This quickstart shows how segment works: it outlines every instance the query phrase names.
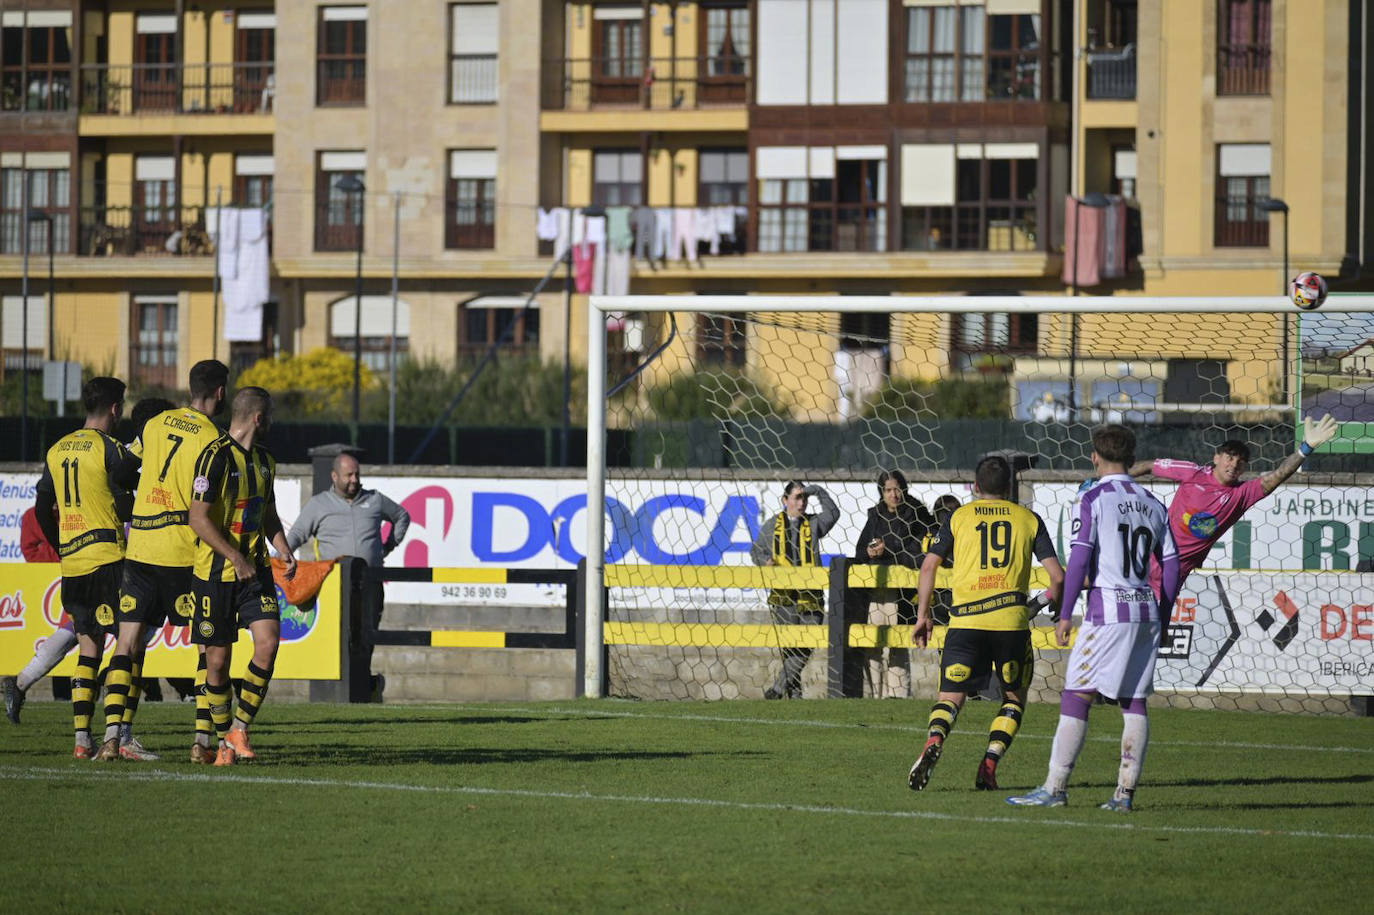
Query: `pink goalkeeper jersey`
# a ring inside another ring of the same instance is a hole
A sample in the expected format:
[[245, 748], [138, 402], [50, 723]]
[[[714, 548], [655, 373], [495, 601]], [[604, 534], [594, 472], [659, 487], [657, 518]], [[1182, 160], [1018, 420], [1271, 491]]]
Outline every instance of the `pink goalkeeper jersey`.
[[[1209, 464], [1205, 466], [1186, 461], [1160, 459], [1153, 462], [1153, 473], [1157, 476], [1179, 481], [1181, 485], [1169, 505], [1168, 514], [1180, 561], [1180, 584], [1195, 569], [1202, 565], [1215, 542], [1240, 519], [1245, 512], [1265, 496], [1262, 480], [1258, 477], [1236, 486], [1226, 486], [1217, 481]], [[1151, 579], [1157, 593], [1160, 574], [1158, 564], [1152, 564]]]

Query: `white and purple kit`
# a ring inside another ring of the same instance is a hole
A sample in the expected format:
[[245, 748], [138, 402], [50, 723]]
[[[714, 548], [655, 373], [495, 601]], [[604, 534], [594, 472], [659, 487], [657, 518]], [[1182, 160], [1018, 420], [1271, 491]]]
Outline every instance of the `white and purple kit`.
[[[1060, 617], [1069, 620], [1080, 592], [1085, 594], [1083, 621], [1069, 661], [1065, 690], [1095, 691], [1111, 699], [1143, 698], [1153, 692], [1153, 677], [1161, 630], [1161, 606], [1171, 608], [1179, 586], [1179, 558], [1165, 505], [1125, 474], [1109, 474], [1083, 496], [1075, 519]], [[1162, 569], [1160, 600], [1150, 585], [1151, 558]]]

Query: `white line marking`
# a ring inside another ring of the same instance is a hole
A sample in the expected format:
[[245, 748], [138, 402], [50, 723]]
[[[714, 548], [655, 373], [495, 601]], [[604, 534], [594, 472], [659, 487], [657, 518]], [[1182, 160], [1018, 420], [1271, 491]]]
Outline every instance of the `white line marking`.
[[414, 793], [523, 798], [546, 800], [569, 800], [685, 807], [705, 807], [740, 810], [802, 813], [904, 820], [933, 820], [950, 822], [1084, 828], [1136, 832], [1302, 838], [1337, 840], [1374, 841], [1374, 834], [1330, 833], [1311, 830], [1275, 830], [1232, 827], [1180, 826], [1161, 826], [1024, 817], [974, 816], [906, 810], [871, 810], [813, 805], [742, 802], [708, 798], [619, 795], [463, 786], [436, 786], [354, 780], [337, 780], [211, 773], [188, 774], [147, 768], [134, 769], [92, 768], [88, 766], [65, 769], [38, 767], [0, 767], [0, 779], [38, 781], [52, 781], [73, 779], [211, 784], [227, 782], [293, 787], [363, 789]]
[[[622, 718], [807, 727], [825, 729], [881, 730], [925, 734], [925, 725], [904, 725], [883, 723], [865, 724], [832, 722], [815, 720], [755, 718], [685, 714], [679, 715], [605, 711], [592, 709], [557, 707], [538, 708], [500, 705], [445, 704], [427, 707], [436, 708], [450, 708], [468, 711], [486, 711], [496, 716], [508, 712], [592, 718]], [[1364, 754], [1374, 754], [1374, 747], [1315, 746], [1218, 741], [1179, 741], [1159, 740], [1152, 737], [1149, 745], [1151, 749], [1166, 747], [1193, 747], [1304, 752], [1326, 752]], [[1017, 733], [1017, 740], [1053, 740], [1053, 734], [1029, 733], [1023, 730]], [[1119, 744], [1119, 735], [1089, 737], [1088, 741]]]

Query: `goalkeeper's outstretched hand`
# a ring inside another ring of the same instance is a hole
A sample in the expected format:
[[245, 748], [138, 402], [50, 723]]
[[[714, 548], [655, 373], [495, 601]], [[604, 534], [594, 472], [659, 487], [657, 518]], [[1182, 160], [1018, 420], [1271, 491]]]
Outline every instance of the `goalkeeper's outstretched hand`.
[[1335, 437], [1338, 427], [1336, 422], [1329, 413], [1322, 416], [1320, 420], [1315, 421], [1310, 417], [1305, 420], [1303, 441], [1312, 449], [1316, 450], [1330, 441]]

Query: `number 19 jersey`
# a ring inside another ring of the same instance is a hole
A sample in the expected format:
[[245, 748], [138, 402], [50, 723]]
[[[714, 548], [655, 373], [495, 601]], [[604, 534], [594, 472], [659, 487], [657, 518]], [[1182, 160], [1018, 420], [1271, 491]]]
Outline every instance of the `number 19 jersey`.
[[205, 447], [222, 434], [208, 416], [188, 406], [166, 411], [147, 421], [140, 439], [142, 468], [133, 508], [126, 558], [147, 564], [168, 567], [188, 567], [193, 564], [197, 539], [190, 527], [188, 513], [197, 458]]
[[1007, 500], [979, 498], [958, 508], [939, 533], [930, 551], [943, 558], [953, 557], [952, 582], [952, 605], [949, 627], [998, 631], [1027, 630], [1029, 623], [1027, 600], [1033, 560], [1057, 556], [1042, 518], [1031, 510]]

